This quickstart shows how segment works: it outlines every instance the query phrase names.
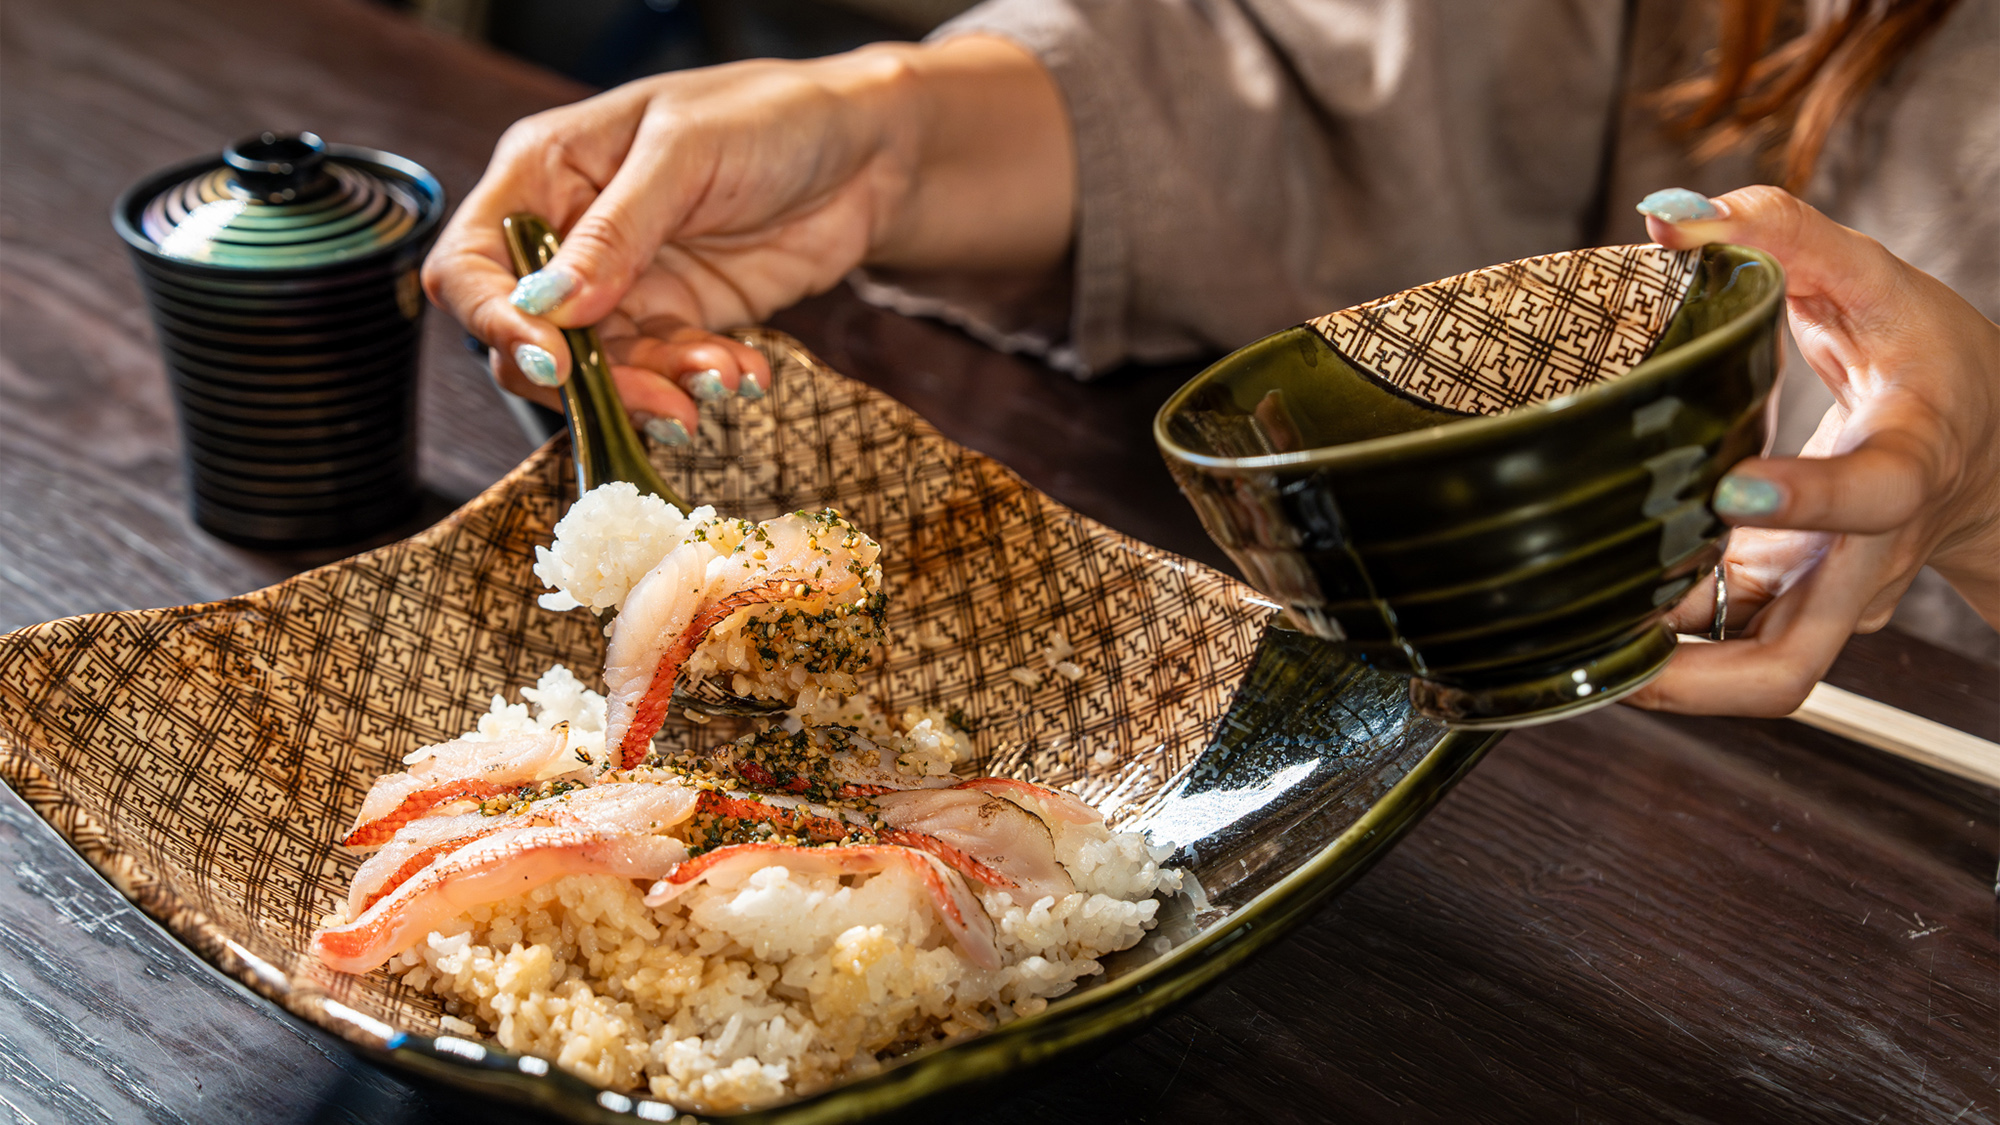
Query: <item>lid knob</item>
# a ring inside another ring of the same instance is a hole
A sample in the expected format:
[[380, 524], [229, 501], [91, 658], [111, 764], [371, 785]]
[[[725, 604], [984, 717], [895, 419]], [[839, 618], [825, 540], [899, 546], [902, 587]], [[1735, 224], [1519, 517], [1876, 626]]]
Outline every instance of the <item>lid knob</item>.
[[247, 196], [268, 203], [287, 203], [316, 194], [330, 178], [324, 167], [326, 144], [314, 133], [279, 134], [268, 131], [232, 144], [224, 151], [223, 158], [230, 171], [230, 185]]

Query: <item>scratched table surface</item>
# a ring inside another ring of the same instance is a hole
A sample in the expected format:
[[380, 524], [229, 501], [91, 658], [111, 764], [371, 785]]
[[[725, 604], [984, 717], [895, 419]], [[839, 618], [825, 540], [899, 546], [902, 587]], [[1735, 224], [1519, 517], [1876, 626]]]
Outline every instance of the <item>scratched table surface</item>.
[[[2000, 1113], [1995, 794], [1786, 722], [1663, 717], [1619, 708], [1511, 735], [1390, 857], [1294, 935], [1210, 992], [1113, 1050], [1003, 1085], [954, 1120], [1078, 1122], [1358, 1121], [1993, 1122]], [[361, 1], [7, 0], [0, 17], [0, 630], [65, 614], [199, 601], [259, 587], [321, 560], [238, 551], [203, 535], [185, 517], [172, 410], [134, 280], [105, 218], [115, 192], [144, 172], [263, 128], [300, 128], [414, 157], [462, 196], [507, 122], [581, 93], [561, 80], [471, 46], [436, 37]], [[0, 1122], [510, 1122], [521, 1113], [377, 1068], [226, 981], [129, 906], [13, 794], [0, 786]], [[779, 318], [838, 369], [871, 381], [1083, 512], [1171, 549], [1218, 562], [1151, 452], [1148, 416], [1186, 370], [1138, 372], [1088, 387], [835, 292]], [[431, 519], [495, 479], [530, 448], [444, 318], [431, 318], [422, 388], [423, 465]], [[1995, 671], [1905, 637], [1858, 638], [1831, 676], [1838, 683], [1990, 738], [2000, 736]]]

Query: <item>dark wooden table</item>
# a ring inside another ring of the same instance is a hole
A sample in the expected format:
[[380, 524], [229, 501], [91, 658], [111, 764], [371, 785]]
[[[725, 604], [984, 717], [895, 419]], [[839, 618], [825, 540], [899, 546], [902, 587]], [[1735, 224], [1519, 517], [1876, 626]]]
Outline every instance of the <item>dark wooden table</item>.
[[[1996, 795], [1786, 722], [1669, 718], [1614, 707], [1564, 724], [1513, 733], [1394, 854], [1297, 934], [1207, 995], [1111, 1052], [1006, 1087], [972, 1120], [999, 1121], [1995, 1121], [2000, 948], [1995, 932]], [[202, 600], [258, 587], [318, 560], [238, 551], [202, 535], [185, 518], [171, 408], [135, 282], [105, 218], [116, 190], [146, 171], [264, 127], [299, 128], [412, 156], [462, 194], [508, 121], [579, 93], [556, 78], [422, 31], [360, 0], [216, 1], [7, 0], [0, 35], [0, 630], [64, 614]], [[18, 800], [0, 786], [0, 1122], [507, 1122], [516, 1113], [377, 1069], [224, 980], [133, 910]], [[1219, 562], [1158, 465], [1147, 432], [1150, 411], [1186, 371], [1139, 372], [1088, 387], [834, 293], [781, 317], [836, 368], [872, 381], [1080, 510], [1161, 545]], [[431, 319], [423, 394], [423, 474], [438, 512], [494, 480], [529, 449], [451, 325]], [[1909, 639], [1883, 634], [1851, 645], [1834, 682], [1992, 738], [2000, 735], [1995, 672]]]

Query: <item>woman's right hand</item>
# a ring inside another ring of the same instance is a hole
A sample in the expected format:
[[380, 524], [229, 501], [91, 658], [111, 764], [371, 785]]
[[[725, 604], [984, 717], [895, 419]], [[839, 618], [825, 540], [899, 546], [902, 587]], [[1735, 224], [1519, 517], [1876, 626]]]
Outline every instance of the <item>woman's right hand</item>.
[[[570, 365], [560, 328], [597, 324], [623, 398], [657, 438], [694, 430], [697, 399], [763, 392], [771, 376], [761, 353], [711, 331], [758, 321], [801, 298], [826, 290], [861, 264], [1010, 273], [1053, 269], [1068, 248], [1074, 175], [1067, 119], [1053, 82], [1031, 54], [1004, 40], [969, 35], [934, 46], [880, 46], [808, 62], [756, 61], [655, 76], [517, 122], [503, 137], [485, 174], [442, 232], [422, 274], [428, 294], [491, 348], [496, 378], [509, 390], [551, 405]], [[552, 264], [516, 285], [503, 239], [500, 220], [521, 210], [537, 213], [565, 234]]]

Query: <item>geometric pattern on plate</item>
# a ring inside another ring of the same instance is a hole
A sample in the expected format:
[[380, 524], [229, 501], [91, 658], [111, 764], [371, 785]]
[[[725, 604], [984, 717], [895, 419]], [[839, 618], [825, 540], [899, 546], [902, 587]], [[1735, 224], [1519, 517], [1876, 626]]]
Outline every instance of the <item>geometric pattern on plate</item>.
[[[574, 488], [566, 437], [559, 437], [446, 520], [419, 535], [242, 596], [197, 606], [95, 614], [37, 625], [0, 637], [0, 775], [133, 900], [201, 955], [306, 1019], [357, 1042], [380, 1045], [368, 1019], [420, 1033], [435, 1028], [441, 1002], [384, 977], [331, 974], [307, 950], [319, 917], [344, 893], [362, 857], [336, 846], [376, 776], [400, 768], [403, 754], [467, 730], [495, 692], [509, 698], [558, 661], [589, 681], [601, 666], [604, 637], [587, 610], [554, 613], [537, 608], [532, 548], [546, 543]], [[892, 705], [960, 703], [978, 723], [979, 769], [1120, 796], [1136, 812], [1199, 755], [1253, 660], [1270, 610], [1247, 586], [1118, 534], [1051, 501], [999, 464], [946, 440], [905, 406], [831, 371], [779, 332], [744, 334], [770, 357], [777, 377], [767, 399], [712, 407], [693, 446], [656, 462], [678, 491], [729, 514], [760, 520], [803, 507], [836, 506], [882, 542], [894, 642], [868, 688]], [[727, 719], [699, 725], [675, 715], [662, 735], [673, 749], [723, 742], [740, 730]], [[1073, 645], [1082, 680], [1052, 674], [1038, 653], [1058, 631]], [[1025, 665], [1041, 675], [1032, 689], [1007, 674]]]

